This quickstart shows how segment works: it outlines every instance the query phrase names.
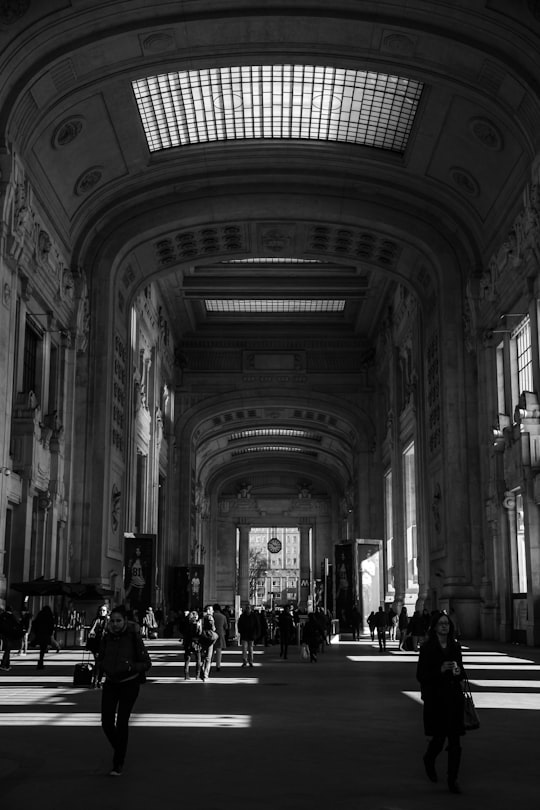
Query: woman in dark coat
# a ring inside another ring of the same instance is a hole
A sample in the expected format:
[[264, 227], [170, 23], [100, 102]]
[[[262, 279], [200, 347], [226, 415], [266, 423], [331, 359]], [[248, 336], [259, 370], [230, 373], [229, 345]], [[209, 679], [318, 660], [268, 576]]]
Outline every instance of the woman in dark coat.
[[98, 677], [105, 676], [101, 705], [101, 723], [103, 731], [113, 750], [113, 767], [109, 775], [116, 777], [121, 776], [128, 743], [129, 721], [131, 713], [139, 693], [140, 684], [146, 680], [146, 672], [151, 668], [151, 661], [141, 636], [138, 626], [128, 620], [124, 605], [112, 608], [107, 629], [102, 638], [101, 645], [97, 658]]
[[318, 624], [316, 620], [315, 614], [312, 612], [308, 614], [308, 618], [303, 628], [302, 638], [302, 642], [308, 645], [310, 656], [310, 662], [317, 662], [317, 654], [320, 643], [324, 640]]
[[44, 606], [38, 613], [32, 623], [31, 627], [31, 631], [34, 637], [36, 643], [39, 647], [39, 656], [37, 669], [44, 669], [44, 658], [50, 644], [54, 644], [53, 636], [55, 628], [55, 620], [50, 606]]
[[463, 712], [464, 701], [462, 683], [465, 676], [460, 645], [455, 639], [453, 625], [447, 614], [437, 612], [433, 616], [426, 642], [421, 646], [417, 668], [417, 678], [421, 686], [421, 695], [424, 702], [423, 718], [425, 734], [431, 738], [423, 759], [428, 778], [433, 782], [437, 782], [437, 774], [435, 768], [435, 760], [444, 747], [445, 739], [448, 739], [448, 787], [452, 793], [461, 793], [457, 780], [461, 754], [460, 737], [464, 735]]
[[[101, 605], [98, 609], [96, 616], [90, 628], [85, 648], [92, 652], [95, 664], [98, 654], [100, 650], [103, 636], [107, 629], [109, 618], [109, 610], [107, 605]], [[101, 682], [97, 677], [98, 669], [94, 665], [92, 684], [95, 688], [101, 686]]]

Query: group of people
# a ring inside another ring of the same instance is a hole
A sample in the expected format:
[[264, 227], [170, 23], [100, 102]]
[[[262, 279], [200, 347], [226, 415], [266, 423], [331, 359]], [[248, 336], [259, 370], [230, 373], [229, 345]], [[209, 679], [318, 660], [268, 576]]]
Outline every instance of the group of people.
[[[461, 738], [465, 733], [463, 718], [463, 686], [466, 677], [460, 645], [455, 636], [455, 625], [445, 612], [434, 611], [430, 616], [430, 623], [420, 648], [416, 674], [421, 689], [424, 731], [430, 739], [423, 759], [426, 775], [431, 782], [438, 782], [436, 760], [447, 742], [447, 783], [451, 793], [461, 793], [458, 778], [461, 756]], [[96, 667], [105, 679], [102, 698], [101, 720], [103, 730], [113, 749], [113, 777], [121, 774], [127, 747], [129, 718], [139, 692], [139, 688], [151, 663], [138, 626], [129, 622], [124, 607], [112, 609], [96, 658]], [[206, 605], [202, 617], [195, 611], [190, 611], [182, 625], [185, 676], [188, 680], [190, 663], [194, 659], [197, 677], [207, 680], [214, 651], [217, 671], [221, 666], [221, 655], [226, 643], [228, 620], [219, 605]], [[253, 648], [260, 635], [259, 615], [247, 604], [239, 618], [238, 630], [242, 647], [243, 666], [253, 665]], [[303, 628], [302, 641], [309, 647], [310, 661], [317, 661], [317, 652], [325, 637], [316, 614], [311, 612]], [[293, 624], [290, 608], [283, 611], [283, 638], [289, 639]], [[281, 655], [286, 654], [287, 644], [283, 644]], [[201, 642], [204, 633], [206, 640]]]
[[45, 656], [48, 650], [52, 648], [59, 652], [60, 646], [54, 635], [56, 621], [50, 606], [44, 606], [33, 618], [26, 602], [20, 612], [15, 612], [10, 605], [6, 605], [5, 609], [0, 612], [0, 642], [2, 646], [2, 656], [0, 664], [0, 670], [8, 672], [11, 668], [11, 653], [16, 651], [21, 655], [26, 655], [29, 646], [36, 646], [39, 650], [37, 669], [43, 669]]
[[215, 667], [218, 672], [221, 668], [223, 651], [227, 645], [228, 618], [222, 610], [220, 604], [205, 606], [202, 616], [195, 610], [189, 611], [180, 625], [181, 640], [184, 651], [184, 680], [190, 680], [190, 665], [193, 660], [195, 667], [195, 677], [200, 679], [205, 683], [209, 678], [212, 661], [215, 651]]
[[[461, 756], [461, 738], [465, 733], [463, 716], [465, 672], [460, 645], [456, 638], [455, 626], [446, 612], [434, 611], [427, 617], [416, 610], [405, 628], [420, 647], [416, 673], [421, 689], [424, 731], [429, 740], [423, 759], [426, 775], [431, 782], [439, 781], [435, 762], [447, 744], [447, 784], [451, 793], [461, 793], [458, 778]], [[88, 647], [95, 659], [95, 683], [103, 683], [101, 705], [101, 726], [113, 752], [111, 776], [121, 776], [127, 749], [129, 720], [142, 684], [152, 663], [145, 645], [141, 626], [130, 618], [123, 604], [109, 610], [108, 605], [101, 605], [88, 633]], [[218, 604], [206, 606], [201, 617], [197, 611], [189, 611], [180, 626], [184, 651], [184, 676], [188, 681], [191, 661], [195, 662], [195, 676], [207, 681], [214, 653], [216, 670], [220, 671], [222, 654], [227, 644], [228, 618]], [[50, 607], [44, 606], [34, 618], [25, 623], [9, 607], [0, 612], [0, 635], [3, 651], [1, 669], [9, 668], [9, 657], [13, 641], [17, 640], [21, 654], [25, 652], [23, 638], [31, 633], [39, 648], [38, 669], [44, 668], [43, 659], [54, 635], [54, 616]], [[254, 645], [261, 637], [260, 618], [251, 606], [247, 604], [238, 620], [238, 631], [242, 648], [242, 666], [253, 666]], [[315, 612], [310, 612], [302, 631], [302, 643], [308, 647], [311, 662], [316, 662], [319, 648], [326, 643], [325, 630]], [[290, 608], [286, 607], [280, 615], [280, 657], [286, 658], [295, 627]], [[368, 620], [369, 627], [377, 631], [381, 645], [389, 626], [387, 615], [381, 606], [375, 615], [379, 623]], [[417, 612], [424, 623], [415, 625], [413, 621]]]
[[416, 609], [410, 618], [406, 606], [402, 607], [398, 614], [395, 610], [390, 604], [386, 610], [381, 605], [377, 612], [373, 611], [368, 615], [367, 622], [373, 642], [376, 634], [380, 650], [386, 649], [386, 641], [398, 641], [400, 649], [406, 651], [418, 651], [422, 643], [427, 637], [432, 617], [428, 610], [424, 608], [422, 612]]

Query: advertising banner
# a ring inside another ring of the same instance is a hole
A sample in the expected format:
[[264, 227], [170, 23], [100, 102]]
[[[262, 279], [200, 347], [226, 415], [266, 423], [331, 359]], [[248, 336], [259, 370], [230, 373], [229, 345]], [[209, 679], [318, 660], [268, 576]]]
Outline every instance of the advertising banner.
[[173, 590], [173, 597], [172, 601], [176, 610], [184, 612], [191, 610], [201, 611], [204, 606], [204, 565], [193, 565], [191, 566], [182, 566], [175, 568], [175, 580]]
[[137, 612], [139, 621], [142, 621], [147, 608], [153, 605], [155, 574], [155, 535], [145, 534], [129, 534], [124, 535], [124, 577], [125, 599], [126, 608]]
[[335, 575], [335, 588], [336, 614], [335, 618], [339, 620], [342, 626], [350, 626], [351, 614], [354, 598], [353, 565], [352, 544], [347, 544], [340, 544], [335, 546], [335, 563], [334, 567]]

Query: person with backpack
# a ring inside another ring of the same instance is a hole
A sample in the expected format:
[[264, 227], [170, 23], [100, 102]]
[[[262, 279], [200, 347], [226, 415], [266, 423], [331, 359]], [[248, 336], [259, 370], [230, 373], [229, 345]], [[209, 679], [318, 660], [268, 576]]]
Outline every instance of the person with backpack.
[[103, 731], [113, 749], [113, 767], [108, 775], [116, 777], [121, 776], [127, 749], [129, 720], [139, 693], [140, 686], [146, 679], [145, 673], [151, 668], [151, 661], [138, 628], [133, 622], [128, 621], [125, 606], [115, 606], [111, 611], [107, 630], [102, 639], [101, 647], [97, 657], [98, 677], [104, 676], [101, 707], [101, 723]]
[[8, 672], [11, 668], [10, 657], [12, 649], [18, 645], [23, 635], [22, 623], [16, 618], [10, 605], [6, 605], [5, 609], [0, 615], [0, 637], [2, 641], [3, 653], [0, 665], [0, 670]]

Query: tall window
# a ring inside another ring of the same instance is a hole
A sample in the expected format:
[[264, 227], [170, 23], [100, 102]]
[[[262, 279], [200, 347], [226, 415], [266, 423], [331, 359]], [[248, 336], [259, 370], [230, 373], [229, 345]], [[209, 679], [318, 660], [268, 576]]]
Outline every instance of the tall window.
[[518, 391], [518, 396], [524, 391], [533, 391], [532, 358], [531, 329], [528, 315], [512, 333], [512, 338], [515, 342], [515, 351]]
[[37, 363], [38, 361], [38, 349], [40, 338], [35, 329], [27, 322], [25, 330], [24, 357], [23, 360], [23, 392], [27, 393], [31, 391], [38, 395]]
[[403, 454], [403, 469], [405, 512], [406, 548], [407, 570], [407, 588], [411, 589], [418, 585], [417, 552], [416, 498], [415, 469], [415, 458], [414, 443], [411, 443], [405, 450]]
[[497, 383], [497, 392], [498, 414], [507, 414], [506, 402], [505, 381], [504, 345], [504, 342], [502, 342], [497, 346], [496, 353]]
[[48, 412], [51, 413], [60, 406], [59, 389], [59, 374], [58, 361], [59, 353], [57, 348], [52, 344], [50, 351], [49, 374], [48, 407]]
[[516, 494], [515, 503], [515, 537], [512, 538], [512, 576], [513, 580], [512, 587], [514, 593], [527, 593], [526, 551], [525, 532], [524, 517], [523, 496], [520, 494]]
[[387, 589], [388, 593], [393, 595], [395, 593], [394, 574], [394, 560], [393, 537], [393, 515], [392, 506], [393, 502], [392, 493], [392, 472], [388, 471], [384, 478], [385, 496], [385, 533], [386, 555], [387, 581]]
[[504, 339], [496, 346], [497, 400], [498, 415], [504, 414], [511, 419], [522, 393], [527, 391], [531, 392], [535, 391], [535, 385], [533, 371], [533, 335], [529, 316], [525, 316], [512, 331], [507, 333]]

